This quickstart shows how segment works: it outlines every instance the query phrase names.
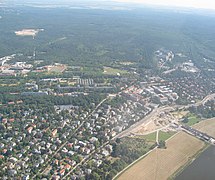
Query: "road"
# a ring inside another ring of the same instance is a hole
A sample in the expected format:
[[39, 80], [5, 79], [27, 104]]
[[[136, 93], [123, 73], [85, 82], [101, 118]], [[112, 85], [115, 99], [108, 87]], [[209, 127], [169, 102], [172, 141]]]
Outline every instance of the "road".
[[158, 114], [162, 112], [167, 111], [176, 110], [172, 107], [165, 107], [167, 106], [164, 107], [156, 108], [149, 114], [141, 120], [131, 126], [127, 129], [120, 133], [113, 138], [117, 139], [115, 138], [120, 138], [130, 135], [132, 131], [140, 126], [140, 125], [149, 123], [151, 122], [151, 118]]
[[184, 126], [183, 125], [179, 126], [181, 127], [183, 131], [191, 135], [196, 137], [197, 138], [207, 142], [213, 145], [215, 145], [215, 138], [211, 136], [207, 135], [207, 134], [193, 128], [188, 126]]
[[[147, 124], [151, 122], [151, 118], [157, 114], [162, 113], [160, 112], [175, 110], [178, 108], [185, 108], [185, 109], [193, 106], [194, 105], [198, 106], [199, 105], [203, 104], [203, 105], [209, 100], [211, 100], [215, 98], [215, 93], [214, 93], [207, 96], [199, 102], [198, 102], [194, 104], [190, 104], [185, 106], [181, 105], [168, 106], [164, 106], [159, 108], [156, 108], [149, 114], [141, 120], [131, 126], [127, 129], [120, 133], [113, 138], [117, 139], [115, 138], [121, 138], [130, 135], [135, 129], [144, 124]], [[161, 130], [167, 127], [168, 126], [164, 127], [158, 130]], [[154, 133], [156, 131], [155, 129]], [[175, 123], [175, 120], [174, 121]]]
[[199, 103], [201, 104], [196, 103], [196, 105], [200, 105], [203, 104], [203, 106], [206, 102], [215, 98], [215, 93], [212, 94], [207, 96]]
[[190, 104], [183, 107], [188, 108], [194, 106], [192, 105], [198, 106], [202, 104], [203, 105], [208, 101], [214, 99], [215, 97], [215, 93], [208, 95], [203, 99], [201, 101], [194, 104]]
[[158, 146], [159, 143], [159, 130], [157, 130], [156, 133], [156, 142]]

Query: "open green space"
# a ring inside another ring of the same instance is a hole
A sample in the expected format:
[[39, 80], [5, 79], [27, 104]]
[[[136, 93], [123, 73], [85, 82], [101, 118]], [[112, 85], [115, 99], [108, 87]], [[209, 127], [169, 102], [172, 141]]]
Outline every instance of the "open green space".
[[[149, 134], [141, 136], [136, 136], [136, 138], [139, 138], [144, 139], [149, 142], [155, 142], [156, 140], [156, 136], [157, 132], [154, 132]], [[175, 134], [175, 132], [169, 132], [159, 131], [159, 141], [161, 140], [165, 141]]]
[[188, 114], [188, 116], [186, 116], [184, 120], [182, 122], [186, 125], [191, 126], [198, 123], [200, 120], [196, 115], [192, 114]]
[[174, 132], [169, 132], [171, 131], [167, 132], [161, 131], [159, 133], [159, 140], [161, 140], [165, 141], [171, 137], [176, 133]]
[[123, 75], [129, 73], [125, 70], [123, 70], [115, 68], [108, 67], [104, 67], [104, 72], [103, 73], [107, 75]]
[[143, 136], [141, 137], [147, 141], [150, 141], [155, 142], [156, 140], [156, 134], [158, 133], [154, 132]]

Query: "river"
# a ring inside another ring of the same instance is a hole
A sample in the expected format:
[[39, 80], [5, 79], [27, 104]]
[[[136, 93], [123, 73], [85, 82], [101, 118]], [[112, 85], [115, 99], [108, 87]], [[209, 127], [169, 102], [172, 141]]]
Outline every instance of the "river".
[[177, 180], [215, 180], [215, 146], [211, 146], [202, 153], [194, 162], [190, 165], [180, 174], [174, 179]]

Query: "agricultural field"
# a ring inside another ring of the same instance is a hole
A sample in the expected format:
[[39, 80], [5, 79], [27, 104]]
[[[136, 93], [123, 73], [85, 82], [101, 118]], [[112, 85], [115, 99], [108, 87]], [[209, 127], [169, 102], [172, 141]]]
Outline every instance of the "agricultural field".
[[15, 31], [15, 34], [18, 36], [36, 36], [37, 35], [39, 31], [43, 31], [43, 29], [24, 29], [20, 31]]
[[204, 120], [199, 123], [195, 125], [194, 124], [194, 128], [195, 128], [203, 132], [207, 133], [207, 134], [212, 136], [215, 137], [215, 118], [211, 118], [211, 119]]
[[114, 68], [108, 67], [104, 67], [104, 69], [103, 73], [106, 75], [120, 75], [118, 76], [125, 74], [129, 73], [125, 70], [122, 70]]
[[169, 178], [170, 176], [187, 163], [201, 150], [205, 147], [205, 143], [183, 132], [180, 132], [173, 137], [169, 140], [166, 142], [167, 149], [154, 149], [149, 155], [142, 159], [131, 167], [118, 177], [118, 180], [128, 180], [133, 179], [140, 180], [144, 179], [145, 180], [157, 179], [158, 176], [160, 180], [165, 180]]

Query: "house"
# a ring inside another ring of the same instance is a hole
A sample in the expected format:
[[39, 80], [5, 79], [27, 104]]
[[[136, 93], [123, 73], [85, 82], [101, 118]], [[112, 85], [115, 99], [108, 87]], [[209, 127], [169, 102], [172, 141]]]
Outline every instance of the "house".
[[20, 153], [16, 156], [19, 158], [19, 159], [24, 155]]
[[57, 146], [55, 145], [54, 145], [50, 148], [54, 151], [57, 150]]
[[56, 175], [54, 176], [52, 176], [52, 180], [60, 180], [60, 176]]
[[55, 165], [59, 165], [59, 160], [55, 159], [54, 162]]
[[22, 180], [29, 180], [30, 178], [30, 176], [28, 175], [24, 175], [26, 176], [23, 176]]
[[74, 167], [77, 163], [75, 162], [77, 161], [72, 160], [70, 164], [70, 165]]
[[114, 131], [113, 130], [110, 134], [112, 138], [113, 137], [116, 136], [116, 132]]
[[107, 145], [106, 148], [109, 152], [112, 152], [113, 150], [113, 146], [111, 145]]
[[83, 147], [87, 145], [85, 142], [81, 141], [79, 141], [79, 145]]
[[69, 151], [64, 147], [62, 150], [62, 152], [67, 153]]
[[74, 150], [77, 151], [80, 147], [81, 146], [74, 146]]
[[38, 168], [40, 164], [39, 163], [35, 163], [34, 166], [34, 167]]
[[5, 124], [7, 123], [7, 119], [5, 117], [3, 120], [2, 118], [2, 123]]
[[14, 105], [16, 103], [12, 101], [7, 103], [9, 104], [7, 105]]
[[29, 159], [29, 157], [25, 157], [24, 160], [26, 163]]
[[72, 148], [73, 147], [73, 143], [69, 143], [67, 144], [68, 148]]
[[19, 160], [18, 159], [14, 157], [11, 157], [9, 160], [10, 162], [15, 163]]
[[22, 102], [24, 101], [20, 100], [15, 102], [18, 104], [24, 103]]
[[98, 168], [102, 163], [102, 160], [97, 160], [95, 163]]
[[0, 143], [0, 148], [4, 148], [5, 145], [2, 143]]
[[102, 155], [106, 156], [105, 157], [110, 155], [110, 154], [107, 150], [103, 150], [102, 153]]
[[97, 113], [95, 113], [91, 116], [96, 119], [99, 117], [99, 114]]
[[16, 175], [17, 175], [17, 171], [15, 170], [9, 170], [9, 175], [13, 177]]
[[33, 129], [33, 126], [32, 128], [31, 126], [27, 128], [27, 131], [30, 135]]
[[46, 154], [45, 153], [42, 157], [46, 160], [48, 159], [48, 155]]
[[114, 128], [114, 131], [119, 132], [117, 133], [122, 132], [123, 128], [122, 126], [118, 126]]
[[88, 155], [89, 153], [90, 155], [90, 149], [86, 148], [85, 147], [84, 153]]
[[14, 118], [10, 118], [9, 121], [11, 123], [12, 123], [16, 120]]
[[70, 156], [74, 155], [74, 152], [73, 151], [69, 151], [68, 153]]
[[91, 169], [86, 169], [85, 172], [87, 175], [90, 175], [92, 171]]
[[70, 170], [71, 169], [71, 165], [67, 164], [63, 167], [67, 170]]
[[60, 170], [59, 174], [60, 176], [64, 176], [65, 172], [65, 169], [61, 169], [63, 170]]
[[57, 133], [58, 130], [56, 128], [53, 132], [52, 130], [52, 137], [55, 137]]
[[43, 158], [41, 158], [37, 161], [41, 164], [43, 164], [45, 162]]
[[92, 139], [91, 137], [89, 141], [92, 143], [96, 142], [97, 140], [98, 142], [98, 138], [94, 137], [92, 137]]

